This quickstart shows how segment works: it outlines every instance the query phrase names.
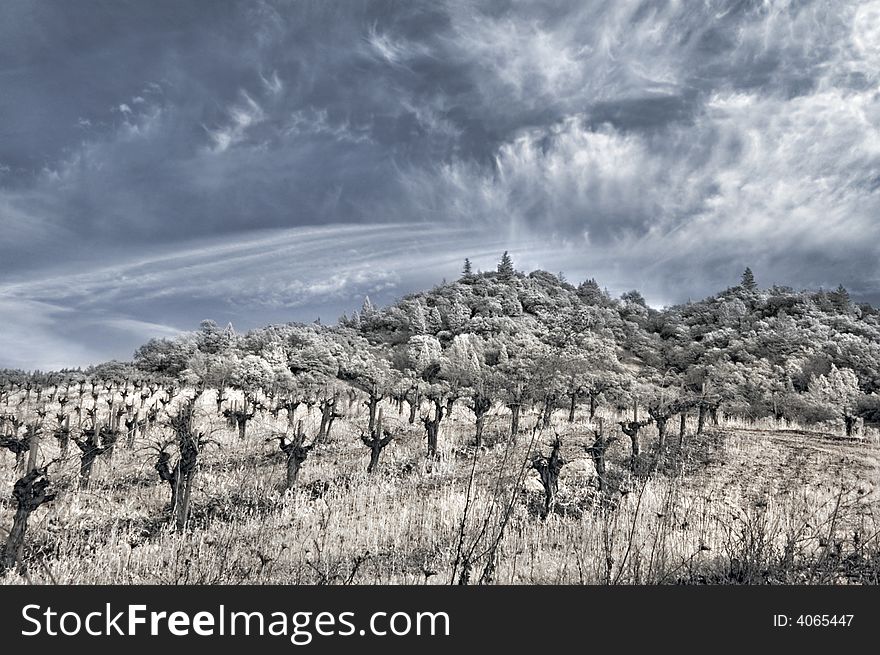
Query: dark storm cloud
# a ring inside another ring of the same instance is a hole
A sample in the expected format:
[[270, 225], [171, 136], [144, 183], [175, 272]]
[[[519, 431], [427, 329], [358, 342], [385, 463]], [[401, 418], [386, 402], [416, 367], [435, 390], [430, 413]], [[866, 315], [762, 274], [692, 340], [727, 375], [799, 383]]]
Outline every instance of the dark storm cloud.
[[639, 285], [653, 303], [675, 302], [729, 285], [747, 264], [767, 283], [834, 286], [841, 281], [863, 297], [878, 297], [878, 226], [880, 3], [815, 1], [615, 2], [380, 2], [274, 1], [34, 2], [10, 0], [0, 10], [0, 309], [20, 320], [0, 326], [0, 362], [20, 366], [75, 363], [126, 353], [146, 337], [190, 327], [208, 315], [246, 325], [290, 318], [334, 317], [369, 293], [385, 299], [455, 274], [464, 255], [488, 268], [499, 248], [515, 251], [520, 265], [598, 277], [614, 291]]

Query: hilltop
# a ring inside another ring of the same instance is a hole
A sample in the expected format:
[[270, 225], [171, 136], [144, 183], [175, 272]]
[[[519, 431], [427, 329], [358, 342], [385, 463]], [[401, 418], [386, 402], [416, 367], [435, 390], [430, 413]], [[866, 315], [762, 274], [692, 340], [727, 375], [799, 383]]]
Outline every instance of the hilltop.
[[[153, 339], [137, 350], [132, 362], [112, 362], [69, 374], [104, 377], [153, 376], [201, 385], [309, 391], [332, 380], [387, 387], [381, 395], [418, 393], [418, 385], [455, 387], [456, 398], [478, 387], [494, 401], [543, 403], [547, 411], [588, 398], [592, 406], [604, 400], [623, 408], [639, 397], [662, 413], [674, 396], [677, 409], [693, 407], [714, 418], [719, 411], [754, 419], [766, 417], [796, 421], [838, 423], [850, 434], [862, 418], [871, 422], [880, 419], [880, 309], [853, 302], [845, 289], [800, 291], [778, 286], [760, 289], [749, 269], [739, 284], [702, 300], [660, 309], [651, 308], [635, 289], [613, 299], [593, 278], [575, 285], [547, 271], [517, 272], [506, 253], [496, 272], [473, 272], [468, 261], [460, 279], [409, 295], [386, 307], [375, 307], [367, 297], [361, 309], [332, 326], [293, 323], [269, 326], [240, 334], [205, 320], [199, 330], [171, 339]], [[6, 378], [21, 379], [25, 375], [7, 371]]]

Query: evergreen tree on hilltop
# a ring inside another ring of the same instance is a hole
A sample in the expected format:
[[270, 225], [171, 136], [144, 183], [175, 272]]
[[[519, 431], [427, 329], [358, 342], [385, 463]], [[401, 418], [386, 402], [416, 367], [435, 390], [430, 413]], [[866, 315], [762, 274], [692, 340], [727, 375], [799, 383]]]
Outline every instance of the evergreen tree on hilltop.
[[741, 282], [741, 286], [745, 289], [749, 291], [753, 291], [757, 289], [757, 284], [753, 272], [748, 266], [744, 271], [742, 275]]
[[464, 262], [464, 266], [462, 272], [462, 278], [467, 279], [471, 278], [473, 274], [472, 270], [472, 266], [469, 258], [465, 258]]
[[497, 267], [497, 271], [503, 279], [511, 279], [515, 276], [515, 271], [512, 260], [507, 250], [503, 252], [502, 258]]
[[840, 283], [836, 291], [832, 292], [831, 297], [832, 304], [839, 312], [848, 313], [851, 307], [851, 299], [848, 290]]

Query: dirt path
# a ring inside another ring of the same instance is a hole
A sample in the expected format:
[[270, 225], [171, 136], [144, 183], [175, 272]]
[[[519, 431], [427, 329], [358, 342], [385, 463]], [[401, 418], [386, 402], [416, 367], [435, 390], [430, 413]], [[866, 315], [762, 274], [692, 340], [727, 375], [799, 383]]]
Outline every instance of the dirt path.
[[706, 458], [706, 465], [696, 477], [703, 484], [716, 489], [730, 491], [732, 487], [747, 495], [763, 496], [793, 491], [805, 486], [853, 491], [879, 502], [878, 487], [880, 480], [880, 448], [876, 443], [841, 439], [817, 433], [739, 429], [723, 429], [716, 434], [714, 452]]

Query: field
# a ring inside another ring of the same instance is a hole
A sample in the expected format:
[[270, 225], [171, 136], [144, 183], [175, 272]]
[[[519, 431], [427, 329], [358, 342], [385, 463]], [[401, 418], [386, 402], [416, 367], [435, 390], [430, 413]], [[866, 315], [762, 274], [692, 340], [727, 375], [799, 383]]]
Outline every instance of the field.
[[[59, 461], [59, 446], [52, 437], [42, 437], [38, 455], [58, 496], [32, 513], [20, 565], [0, 580], [8, 584], [263, 584], [575, 584], [878, 583], [878, 480], [880, 453], [875, 432], [856, 440], [797, 428], [721, 421], [698, 434], [692, 421], [680, 445], [677, 429], [658, 453], [654, 426], [641, 430], [642, 456], [633, 466], [626, 436], [610, 446], [604, 492], [598, 491], [595, 463], [587, 452], [600, 418], [610, 435], [623, 417], [601, 410], [593, 423], [579, 412], [573, 424], [560, 409], [547, 429], [538, 427], [535, 414], [525, 413], [516, 444], [508, 440], [509, 411], [495, 407], [488, 414], [482, 448], [473, 447], [473, 414], [461, 406], [442, 424], [437, 459], [425, 458], [425, 428], [407, 423], [407, 408], [383, 403], [384, 422], [395, 439], [383, 450], [376, 472], [366, 473], [369, 451], [360, 438], [368, 422], [362, 403], [344, 403], [328, 439], [312, 449], [292, 490], [284, 492], [285, 456], [272, 437], [290, 428], [284, 413], [259, 412], [248, 424], [245, 439], [217, 412], [212, 390], [197, 400], [195, 425], [206, 441], [199, 455], [186, 527], [179, 531], [168, 518], [169, 486], [156, 472], [158, 445], [169, 433], [162, 417], [130, 445], [123, 439], [97, 459], [87, 488], [79, 490], [80, 454], [75, 446]], [[556, 495], [545, 517], [545, 490], [531, 461], [537, 453], [547, 456], [558, 433], [563, 461]], [[15, 507], [9, 494], [17, 477], [14, 455], [3, 449], [0, 453], [0, 527], [9, 530]], [[307, 435], [316, 433], [321, 413], [302, 405], [296, 415]]]

